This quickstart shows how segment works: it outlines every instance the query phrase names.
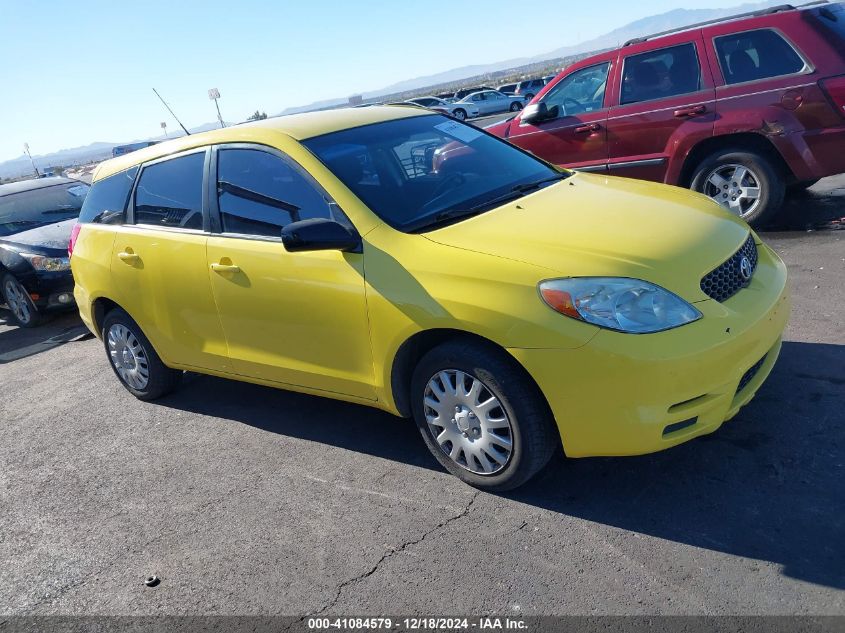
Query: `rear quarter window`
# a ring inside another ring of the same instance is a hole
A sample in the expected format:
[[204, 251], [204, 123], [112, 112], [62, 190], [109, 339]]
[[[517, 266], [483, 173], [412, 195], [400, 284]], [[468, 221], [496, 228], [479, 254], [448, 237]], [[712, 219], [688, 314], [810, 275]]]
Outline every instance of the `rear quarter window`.
[[125, 223], [125, 211], [131, 189], [138, 170], [137, 166], [130, 169], [97, 181], [92, 186], [86, 198], [79, 216], [79, 223], [121, 224]]
[[768, 29], [741, 32], [715, 38], [715, 45], [721, 68], [726, 84], [735, 84], [798, 73], [805, 69], [805, 62], [791, 45], [776, 31]]

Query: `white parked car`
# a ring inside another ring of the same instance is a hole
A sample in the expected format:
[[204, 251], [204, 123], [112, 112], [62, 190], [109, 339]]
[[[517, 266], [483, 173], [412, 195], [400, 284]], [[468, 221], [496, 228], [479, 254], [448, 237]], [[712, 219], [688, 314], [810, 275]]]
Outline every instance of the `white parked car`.
[[473, 103], [450, 103], [436, 97], [430, 96], [426, 96], [408, 100], [408, 102], [433, 110], [442, 112], [451, 116], [459, 120], [463, 120], [478, 116], [480, 112], [478, 106]]
[[522, 109], [526, 102], [524, 96], [514, 95], [509, 95], [493, 90], [487, 90], [471, 94], [452, 105], [455, 107], [466, 107], [472, 105], [477, 106], [480, 115], [484, 115], [507, 111], [515, 112]]

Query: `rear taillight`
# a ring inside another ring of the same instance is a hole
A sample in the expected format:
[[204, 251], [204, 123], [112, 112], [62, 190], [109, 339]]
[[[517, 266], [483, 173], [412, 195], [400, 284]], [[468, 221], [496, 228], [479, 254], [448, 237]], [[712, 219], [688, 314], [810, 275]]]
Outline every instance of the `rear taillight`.
[[68, 246], [68, 256], [71, 257], [72, 256], [76, 241], [83, 225], [77, 222], [72, 229]]
[[845, 116], [845, 75], [822, 80], [820, 83], [821, 87], [833, 103], [840, 115]]

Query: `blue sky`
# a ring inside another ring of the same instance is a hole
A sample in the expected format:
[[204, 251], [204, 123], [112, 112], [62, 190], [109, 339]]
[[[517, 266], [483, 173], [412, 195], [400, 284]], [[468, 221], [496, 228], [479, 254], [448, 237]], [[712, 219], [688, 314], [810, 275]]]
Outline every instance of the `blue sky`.
[[612, 0], [533, 2], [511, 0], [451, 1], [424, 0], [276, 1], [239, 0], [234, 2], [179, 0], [100, 1], [0, 0], [0, 76], [5, 88], [0, 94], [0, 161], [20, 156], [25, 140], [36, 155], [98, 141], [118, 142], [159, 135], [159, 121], [167, 121], [169, 131], [178, 127], [151, 92], [154, 85], [189, 127], [215, 120], [216, 114], [206, 92], [212, 86], [221, 90], [220, 106], [225, 119], [241, 121], [258, 108], [274, 115], [287, 107], [377, 89], [399, 81], [465, 65], [533, 55], [595, 37], [639, 18], [678, 8], [711, 8], [738, 5], [739, 0], [640, 0]]

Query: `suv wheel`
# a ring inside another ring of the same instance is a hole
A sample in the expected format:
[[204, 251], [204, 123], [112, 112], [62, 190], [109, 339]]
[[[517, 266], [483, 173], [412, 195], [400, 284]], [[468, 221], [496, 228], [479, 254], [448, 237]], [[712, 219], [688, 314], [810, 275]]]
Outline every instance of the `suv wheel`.
[[729, 149], [716, 152], [705, 159], [697, 168], [692, 179], [691, 188], [706, 195], [728, 210], [754, 226], [760, 226], [774, 214], [781, 206], [785, 193], [784, 179], [769, 158], [755, 152], [738, 149]]
[[42, 316], [33, 302], [27, 291], [19, 281], [10, 273], [6, 273], [2, 278], [2, 295], [15, 321], [19, 326], [28, 328], [35, 327], [41, 322]]
[[177, 386], [183, 376], [183, 372], [166, 367], [142, 331], [126, 312], [120, 309], [114, 309], [106, 315], [103, 324], [103, 341], [108, 358], [115, 374], [127, 390], [140, 400], [152, 400], [167, 394]]
[[468, 484], [488, 491], [506, 491], [524, 484], [544, 467], [560, 445], [559, 435], [546, 405], [536, 387], [513, 361], [501, 352], [476, 343], [459, 341], [445, 343], [428, 352], [420, 361], [413, 374], [411, 388], [413, 416], [428, 448], [444, 468]]

